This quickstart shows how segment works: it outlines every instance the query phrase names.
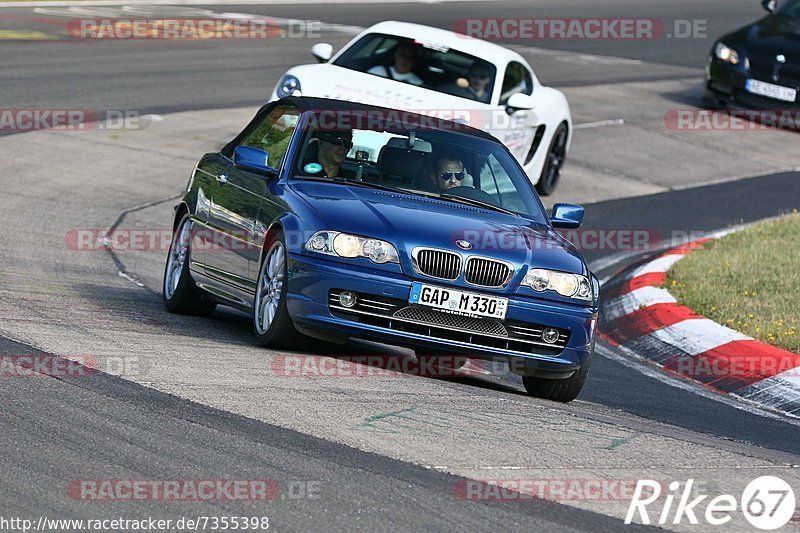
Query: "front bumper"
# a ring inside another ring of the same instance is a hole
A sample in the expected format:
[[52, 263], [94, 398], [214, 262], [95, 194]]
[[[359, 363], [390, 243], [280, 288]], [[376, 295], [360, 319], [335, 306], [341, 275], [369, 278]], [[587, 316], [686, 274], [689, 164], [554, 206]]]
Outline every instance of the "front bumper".
[[[793, 103], [760, 96], [749, 92], [745, 88], [745, 84], [750, 76], [746, 70], [742, 70], [739, 66], [730, 64], [722, 61], [712, 55], [707, 61], [706, 78], [706, 90], [717, 98], [727, 102], [733, 102], [748, 107], [773, 110], [792, 109], [797, 109], [800, 104], [797, 100]], [[776, 83], [771, 80], [762, 80], [771, 83]]]
[[[464, 329], [442, 325], [428, 327], [421, 323], [398, 318], [397, 309], [419, 308], [407, 304], [413, 280], [399, 273], [361, 267], [301, 254], [290, 254], [287, 305], [292, 320], [301, 329], [375, 340], [404, 346], [425, 348], [429, 351], [440, 350], [483, 359], [508, 363], [514, 373], [557, 378], [568, 377], [582, 365], [591, 352], [597, 308], [521, 297], [510, 297], [506, 320], [501, 324], [495, 321], [490, 325], [506, 331], [507, 337], [503, 337], [503, 331], [466, 333]], [[342, 289], [370, 296], [378, 306], [361, 313], [350, 312], [330, 303], [331, 296]], [[527, 328], [537, 325], [556, 328], [562, 333], [558, 346], [552, 347], [540, 342], [530, 342], [531, 337]], [[426, 282], [438, 284], [434, 279]]]

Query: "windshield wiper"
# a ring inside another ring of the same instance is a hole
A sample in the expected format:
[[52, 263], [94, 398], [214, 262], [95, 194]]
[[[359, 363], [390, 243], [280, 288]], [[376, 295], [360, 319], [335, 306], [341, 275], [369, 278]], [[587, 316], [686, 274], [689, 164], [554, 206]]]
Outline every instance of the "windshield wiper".
[[298, 176], [299, 179], [324, 182], [333, 182], [342, 184], [376, 189], [390, 192], [414, 195], [420, 194], [418, 192], [397, 188], [391, 187], [371, 182], [361, 181], [340, 177], [335, 177], [331, 178], [314, 176]]
[[348, 179], [341, 178], [337, 178], [337, 180], [348, 185], [359, 186], [367, 188], [371, 188], [391, 192], [407, 194], [414, 194], [410, 192], [403, 189], [396, 188], [374, 183], [370, 182], [362, 181], [356, 181]]
[[518, 214], [514, 212], [492, 204], [478, 200], [457, 195], [445, 193], [441, 193], [441, 198], [445, 199], [452, 200], [458, 203], [462, 203], [476, 207], [479, 207], [496, 211], [511, 215], [518, 216]]

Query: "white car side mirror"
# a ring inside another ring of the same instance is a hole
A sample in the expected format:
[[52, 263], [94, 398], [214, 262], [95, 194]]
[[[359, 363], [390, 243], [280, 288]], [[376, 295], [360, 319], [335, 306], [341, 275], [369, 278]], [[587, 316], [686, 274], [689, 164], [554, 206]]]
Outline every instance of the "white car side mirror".
[[508, 100], [506, 104], [507, 109], [511, 112], [519, 110], [529, 110], [535, 107], [534, 99], [529, 95], [522, 93], [514, 93]]
[[331, 44], [325, 43], [315, 43], [311, 49], [311, 53], [320, 63], [324, 63], [330, 60], [332, 56], [333, 52], [333, 48]]

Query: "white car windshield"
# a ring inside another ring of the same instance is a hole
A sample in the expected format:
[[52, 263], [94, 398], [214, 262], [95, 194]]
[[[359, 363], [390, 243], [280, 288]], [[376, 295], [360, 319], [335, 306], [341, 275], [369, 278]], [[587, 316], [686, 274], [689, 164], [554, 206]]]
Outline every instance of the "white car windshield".
[[788, 17], [793, 19], [800, 20], [800, 0], [788, 0], [783, 5], [779, 4], [779, 10], [776, 12], [780, 15]]
[[338, 58], [334, 61], [335, 65], [452, 95], [485, 103], [490, 102], [496, 76], [496, 68], [492, 63], [438, 44], [391, 35], [374, 33], [365, 36], [351, 46]]
[[522, 216], [544, 224], [547, 219], [542, 206], [530, 182], [516, 161], [502, 145], [463, 131], [466, 126], [441, 120], [440, 124], [450, 124], [454, 131], [421, 127], [412, 129], [407, 125], [368, 126], [332, 129], [309, 125], [300, 146], [293, 172], [295, 178], [331, 180], [346, 184], [369, 186], [440, 199]]

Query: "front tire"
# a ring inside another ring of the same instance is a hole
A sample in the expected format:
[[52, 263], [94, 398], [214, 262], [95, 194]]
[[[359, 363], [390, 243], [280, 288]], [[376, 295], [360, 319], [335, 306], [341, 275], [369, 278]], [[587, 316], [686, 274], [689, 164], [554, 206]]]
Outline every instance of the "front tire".
[[165, 306], [169, 312], [179, 314], [191, 314], [203, 316], [207, 316], [213, 313], [217, 303], [203, 301], [194, 283], [189, 270], [191, 258], [192, 224], [190, 215], [185, 213], [176, 227], [171, 244], [165, 267], [164, 280], [162, 288], [162, 295]]
[[560, 402], [567, 403], [575, 399], [581, 391], [585, 383], [591, 366], [592, 354], [590, 353], [583, 365], [571, 377], [564, 379], [548, 379], [523, 376], [523, 383], [527, 393], [531, 396]]
[[550, 144], [543, 169], [538, 182], [535, 187], [538, 193], [543, 196], [548, 196], [554, 192], [559, 182], [562, 168], [566, 157], [566, 153], [568, 136], [568, 128], [565, 123], [561, 123], [557, 129]]
[[287, 256], [285, 240], [282, 232], [278, 232], [271, 237], [266, 246], [267, 250], [259, 270], [253, 308], [253, 321], [255, 334], [260, 344], [266, 347], [276, 348], [283, 347], [288, 348], [297, 347], [305, 343], [306, 338], [296, 330], [287, 309], [288, 275]]

